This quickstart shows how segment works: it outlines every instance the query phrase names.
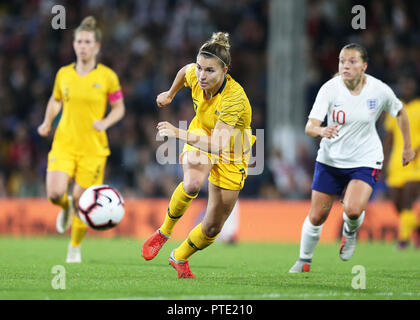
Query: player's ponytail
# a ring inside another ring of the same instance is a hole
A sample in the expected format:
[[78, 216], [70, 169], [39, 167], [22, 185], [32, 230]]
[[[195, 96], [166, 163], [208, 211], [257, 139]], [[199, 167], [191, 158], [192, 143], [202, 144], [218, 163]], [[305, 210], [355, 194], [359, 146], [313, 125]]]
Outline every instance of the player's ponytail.
[[203, 55], [207, 57], [216, 57], [221, 63], [224, 68], [225, 66], [229, 67], [231, 63], [229, 36], [229, 33], [220, 32], [216, 32], [218, 33], [213, 33], [211, 38], [207, 42], [202, 45], [200, 49], [199, 54]]
[[97, 28], [96, 24], [96, 20], [93, 16], [89, 16], [85, 18], [84, 18], [80, 25], [78, 27], [74, 32], [74, 37], [78, 32], [82, 31], [86, 31], [94, 33], [96, 42], [100, 42], [102, 37], [102, 34], [99, 28]]

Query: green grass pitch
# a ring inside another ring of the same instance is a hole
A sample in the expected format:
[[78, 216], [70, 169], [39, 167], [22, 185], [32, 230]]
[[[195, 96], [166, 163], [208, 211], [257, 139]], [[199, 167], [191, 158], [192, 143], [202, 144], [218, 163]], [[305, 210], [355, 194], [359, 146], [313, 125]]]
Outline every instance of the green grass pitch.
[[[278, 299], [297, 300], [386, 299], [420, 300], [420, 250], [410, 248], [402, 252], [396, 251], [393, 244], [377, 243], [359, 243], [352, 261], [343, 262], [339, 259], [338, 252], [339, 244], [319, 244], [316, 249], [310, 273], [289, 275], [288, 271], [298, 257], [299, 244], [243, 243], [228, 245], [217, 242], [205, 250], [197, 253], [190, 259], [190, 266], [198, 279], [177, 279], [176, 271], [170, 267], [167, 258], [178, 242], [168, 241], [157, 257], [151, 261], [144, 261], [140, 256], [141, 241], [126, 238], [114, 239], [86, 238], [83, 244], [82, 253], [83, 264], [65, 264], [65, 258], [69, 237], [22, 238], [2, 236], [0, 240], [0, 299], [32, 300], [91, 299], [216, 300], [274, 300]], [[354, 289], [351, 283], [362, 284], [360, 269], [354, 266], [363, 266], [365, 273], [365, 289]], [[53, 289], [57, 275], [65, 276], [60, 278], [66, 289]], [[58, 265], [64, 267], [65, 273], [53, 273], [53, 268]]]

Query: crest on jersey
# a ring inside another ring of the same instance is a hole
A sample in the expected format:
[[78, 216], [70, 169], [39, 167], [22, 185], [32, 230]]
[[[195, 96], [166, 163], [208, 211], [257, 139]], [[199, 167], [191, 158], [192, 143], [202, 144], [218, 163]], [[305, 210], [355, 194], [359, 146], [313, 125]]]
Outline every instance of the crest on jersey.
[[376, 110], [376, 109], [378, 105], [378, 103], [377, 99], [368, 99], [367, 101], [367, 105], [369, 110], [372, 111]]

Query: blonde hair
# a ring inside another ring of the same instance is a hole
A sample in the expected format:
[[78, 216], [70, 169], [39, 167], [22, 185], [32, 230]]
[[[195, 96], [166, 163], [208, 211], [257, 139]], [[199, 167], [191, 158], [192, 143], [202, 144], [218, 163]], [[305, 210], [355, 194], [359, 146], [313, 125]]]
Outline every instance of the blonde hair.
[[213, 33], [211, 38], [200, 47], [199, 54], [209, 57], [214, 57], [220, 60], [223, 65], [229, 67], [231, 63], [229, 35], [228, 33], [220, 32], [216, 32], [218, 33]]
[[93, 16], [89, 16], [85, 18], [84, 18], [79, 26], [75, 29], [74, 33], [74, 37], [76, 37], [76, 34], [81, 31], [86, 31], [94, 33], [95, 40], [96, 42], [100, 42], [102, 37], [102, 34], [99, 28], [97, 28], [96, 24], [96, 20]]

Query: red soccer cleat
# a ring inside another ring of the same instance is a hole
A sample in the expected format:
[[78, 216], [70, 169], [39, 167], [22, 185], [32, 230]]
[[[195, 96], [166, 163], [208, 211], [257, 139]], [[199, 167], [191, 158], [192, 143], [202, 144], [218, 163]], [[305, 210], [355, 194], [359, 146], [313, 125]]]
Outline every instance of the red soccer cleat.
[[310, 269], [311, 259], [303, 259], [305, 260], [299, 259], [289, 271], [289, 273], [295, 273], [310, 272]]
[[145, 260], [150, 260], [154, 258], [159, 252], [162, 247], [168, 239], [161, 233], [159, 229], [150, 237], [150, 238], [146, 240], [142, 247], [142, 255]]
[[196, 278], [196, 277], [192, 272], [190, 269], [188, 262], [189, 261], [179, 261], [174, 258], [174, 252], [173, 250], [169, 258], [170, 265], [178, 272], [178, 278]]

